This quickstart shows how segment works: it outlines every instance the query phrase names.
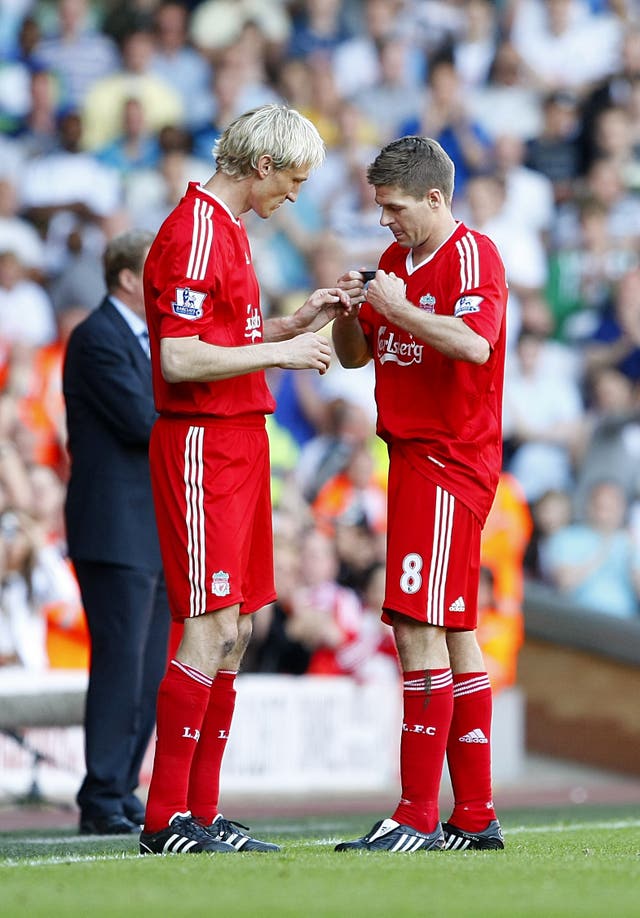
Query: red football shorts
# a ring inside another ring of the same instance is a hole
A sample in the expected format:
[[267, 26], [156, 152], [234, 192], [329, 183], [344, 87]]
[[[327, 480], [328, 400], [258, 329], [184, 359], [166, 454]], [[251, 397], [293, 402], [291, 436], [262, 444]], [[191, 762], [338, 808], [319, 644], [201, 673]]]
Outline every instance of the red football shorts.
[[[480, 559], [481, 526], [474, 514], [455, 497], [417, 470], [398, 449], [392, 452], [389, 476], [386, 586], [384, 608], [388, 612], [398, 612], [420, 621], [454, 630], [474, 630], [477, 623], [477, 605]], [[389, 616], [383, 613], [383, 619], [389, 622]]]
[[151, 477], [162, 557], [172, 616], [177, 621], [237, 604], [241, 613], [251, 613], [275, 599], [274, 583], [269, 448], [264, 422], [244, 427], [234, 421], [200, 421], [160, 418], [153, 428], [150, 444]]

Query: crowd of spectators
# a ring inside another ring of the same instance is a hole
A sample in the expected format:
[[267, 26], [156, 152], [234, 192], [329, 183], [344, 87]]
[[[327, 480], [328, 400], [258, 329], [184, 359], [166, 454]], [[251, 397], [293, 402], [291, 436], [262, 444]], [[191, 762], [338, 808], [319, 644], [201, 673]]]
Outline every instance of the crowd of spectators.
[[[315, 286], [330, 286], [346, 268], [373, 267], [389, 241], [366, 179], [366, 167], [382, 144], [409, 132], [438, 138], [456, 164], [455, 215], [494, 238], [504, 258], [509, 284], [504, 473], [484, 535], [480, 633], [494, 687], [513, 683], [522, 630], [523, 572], [578, 602], [613, 616], [638, 617], [640, 587], [640, 8], [632, 0], [60, 0], [5, 0], [0, 7], [0, 665], [86, 666], [86, 634], [78, 591], [66, 558], [61, 509], [68, 470], [60, 371], [68, 333], [105, 293], [100, 260], [106, 240], [125, 228], [156, 230], [192, 180], [205, 180], [213, 170], [211, 148], [220, 131], [242, 110], [281, 100], [313, 119], [327, 144], [327, 162], [306, 182], [295, 205], [281, 208], [272, 220], [246, 219], [266, 315], [290, 311]], [[372, 367], [345, 372], [335, 365], [323, 379], [309, 372], [277, 371], [269, 379], [279, 407], [270, 421], [278, 602], [258, 618], [247, 667], [260, 672], [349, 674], [361, 680], [399, 674], [389, 630], [379, 619], [384, 569], [386, 455], [375, 436]]]

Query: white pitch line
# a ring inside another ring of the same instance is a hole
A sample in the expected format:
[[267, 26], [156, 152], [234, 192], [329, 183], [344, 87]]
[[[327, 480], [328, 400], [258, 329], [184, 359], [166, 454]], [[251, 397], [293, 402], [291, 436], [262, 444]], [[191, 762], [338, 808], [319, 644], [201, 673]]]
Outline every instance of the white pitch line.
[[635, 819], [606, 822], [580, 823], [573, 823], [566, 825], [528, 826], [512, 827], [508, 829], [504, 830], [505, 836], [511, 836], [513, 834], [534, 834], [577, 831], [583, 829], [594, 829], [615, 830], [629, 828], [636, 828], [640, 827], [640, 820]]
[[108, 855], [77, 855], [59, 856], [48, 858], [37, 857], [39, 858], [13, 859], [4, 862], [0, 862], [0, 868], [20, 867], [24, 866], [33, 867], [47, 866], [61, 864], [98, 862], [118, 860], [123, 860], [127, 858], [127, 852]]

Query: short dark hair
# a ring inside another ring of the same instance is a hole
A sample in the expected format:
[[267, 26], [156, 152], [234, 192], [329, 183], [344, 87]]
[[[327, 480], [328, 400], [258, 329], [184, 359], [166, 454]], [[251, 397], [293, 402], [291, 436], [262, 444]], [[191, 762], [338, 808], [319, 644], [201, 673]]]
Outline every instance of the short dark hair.
[[145, 230], [131, 230], [120, 234], [109, 241], [103, 255], [103, 264], [106, 287], [109, 292], [113, 292], [119, 285], [119, 275], [122, 270], [129, 269], [138, 275], [142, 272], [147, 252], [154, 238], [154, 234]]
[[439, 143], [434, 139], [422, 136], [406, 136], [389, 143], [382, 149], [367, 171], [367, 179], [372, 186], [395, 186], [420, 201], [426, 195], [430, 188], [436, 188], [441, 191], [446, 202], [449, 207], [453, 197], [455, 168], [451, 159]]

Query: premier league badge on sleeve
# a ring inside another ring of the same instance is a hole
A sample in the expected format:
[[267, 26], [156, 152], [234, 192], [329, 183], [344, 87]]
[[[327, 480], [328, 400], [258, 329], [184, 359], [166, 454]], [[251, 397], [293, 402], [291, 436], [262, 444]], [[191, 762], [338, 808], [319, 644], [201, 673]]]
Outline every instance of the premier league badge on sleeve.
[[188, 287], [185, 288], [176, 288], [176, 297], [172, 305], [173, 310], [175, 314], [189, 320], [196, 320], [201, 318], [203, 314], [203, 304], [207, 293], [195, 291]]
[[454, 317], [460, 317], [467, 314], [480, 312], [480, 307], [484, 299], [482, 296], [474, 295], [468, 295], [459, 298], [455, 304], [454, 309]]

